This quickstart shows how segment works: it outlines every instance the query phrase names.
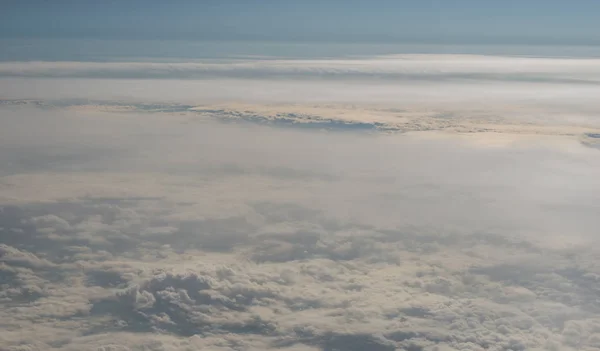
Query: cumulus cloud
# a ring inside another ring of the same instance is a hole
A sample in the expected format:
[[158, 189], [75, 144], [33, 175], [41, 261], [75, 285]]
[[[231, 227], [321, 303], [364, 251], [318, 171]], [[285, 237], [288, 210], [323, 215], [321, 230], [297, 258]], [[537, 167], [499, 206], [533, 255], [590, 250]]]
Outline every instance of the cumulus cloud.
[[571, 137], [483, 133], [467, 136], [448, 133], [364, 134], [353, 132], [338, 133], [244, 124], [225, 124], [194, 113], [124, 113], [54, 107], [50, 109], [11, 106], [2, 108], [0, 123], [0, 288], [0, 348], [8, 350], [424, 350], [594, 350], [598, 345], [600, 322], [597, 220], [600, 171], [598, 151]]

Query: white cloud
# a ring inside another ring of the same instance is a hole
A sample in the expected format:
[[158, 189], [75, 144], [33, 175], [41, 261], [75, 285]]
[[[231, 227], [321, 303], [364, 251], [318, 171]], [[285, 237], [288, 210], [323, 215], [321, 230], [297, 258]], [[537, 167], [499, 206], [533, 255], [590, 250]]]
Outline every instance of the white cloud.
[[[566, 126], [599, 126], [597, 116], [600, 111], [596, 99], [600, 91], [600, 60], [587, 58], [547, 58], [458, 55], [394, 55], [381, 57], [319, 60], [278, 60], [274, 59], [160, 63], [142, 62], [0, 62], [0, 94], [6, 99], [65, 99], [120, 100], [124, 102], [174, 102], [188, 104], [210, 104], [221, 103], [222, 108], [231, 107], [232, 101], [256, 104], [352, 104], [354, 109], [366, 105], [374, 105], [379, 108], [394, 108], [395, 115], [390, 115], [403, 124], [403, 118], [428, 118], [419, 128], [427, 128], [427, 124], [452, 124], [453, 120], [476, 119], [488, 123], [508, 120], [529, 123]], [[363, 114], [346, 108], [343, 114], [358, 116]], [[284, 113], [291, 111], [286, 108], [276, 112]]]
[[[268, 60], [208, 63], [0, 63], [0, 93], [4, 98], [0, 119], [0, 348], [8, 350], [396, 350], [595, 350], [600, 334], [598, 223], [600, 184], [598, 149], [591, 147], [598, 131], [598, 60], [432, 55], [320, 61]], [[149, 79], [88, 79], [118, 76], [165, 78], [189, 75], [199, 80]], [[397, 133], [360, 133], [360, 127], [383, 126]], [[345, 122], [344, 133], [319, 130], [321, 126]], [[319, 128], [277, 128], [283, 118], [288, 125]]]
[[[594, 350], [600, 329], [597, 283], [600, 271], [597, 261], [598, 152], [569, 137], [507, 136], [511, 141], [490, 145], [485, 134], [468, 138], [450, 134], [362, 135], [354, 133], [325, 133], [243, 125], [226, 125], [192, 115], [130, 114], [12, 108], [3, 110], [0, 157], [11, 160], [0, 179], [0, 245], [1, 322], [0, 343], [5, 349], [124, 350], [266, 350], [394, 350], [527, 350]], [[63, 159], [51, 157], [58, 144], [63, 155], [82, 150], [79, 156]], [[23, 168], [19, 160], [37, 160], [34, 168]]]
[[268, 78], [287, 77], [306, 78], [317, 77], [340, 78], [355, 78], [427, 80], [453, 79], [547, 81], [563, 82], [570, 81], [584, 83], [600, 83], [600, 60], [591, 58], [563, 58], [517, 57], [464, 55], [393, 55], [376, 57], [343, 59], [311, 60], [290, 59], [286, 60], [271, 59], [245, 60], [210, 60], [202, 62], [8, 62], [0, 63], [0, 76], [27, 77], [77, 77], [100, 78], [168, 78], [181, 79], [215, 77], [227, 77]]

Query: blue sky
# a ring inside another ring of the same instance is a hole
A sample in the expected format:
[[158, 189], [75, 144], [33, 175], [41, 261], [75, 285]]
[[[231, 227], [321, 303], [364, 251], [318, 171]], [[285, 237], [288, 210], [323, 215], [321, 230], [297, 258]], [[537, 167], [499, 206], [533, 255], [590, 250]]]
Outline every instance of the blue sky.
[[0, 5], [0, 35], [4, 37], [49, 37], [127, 39], [255, 40], [269, 40], [286, 42], [303, 41], [363, 42], [499, 43], [518, 44], [598, 44], [600, 1], [594, 0], [521, 0], [488, 1], [484, 0], [376, 0], [372, 1], [308, 0], [304, 1], [270, 0], [255, 1], [249, 0], [157, 1], [153, 0], [107, 1], [41, 1], [23, 1], [3, 0]]

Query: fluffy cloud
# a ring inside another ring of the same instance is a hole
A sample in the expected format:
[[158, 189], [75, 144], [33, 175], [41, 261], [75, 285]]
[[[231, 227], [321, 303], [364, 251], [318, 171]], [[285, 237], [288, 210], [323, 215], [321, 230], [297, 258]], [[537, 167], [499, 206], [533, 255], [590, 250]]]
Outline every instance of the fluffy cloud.
[[599, 60], [428, 55], [339, 60], [256, 60], [191, 63], [0, 63], [0, 93], [3, 97], [0, 118], [0, 347], [4, 350], [394, 350], [595, 350], [600, 340], [598, 229], [600, 164], [597, 157]]
[[600, 167], [597, 150], [569, 136], [526, 136], [480, 133], [469, 137], [435, 133], [380, 135], [303, 131], [242, 124], [222, 124], [195, 114], [81, 112], [58, 108], [44, 110], [12, 107], [3, 109], [0, 130], [0, 159], [3, 163], [0, 190], [0, 348], [8, 350], [425, 350], [595, 350], [600, 336], [599, 278], [597, 224]]
[[[128, 251], [105, 252], [106, 244], [87, 243], [79, 246], [57, 239], [63, 245], [60, 253], [48, 247], [48, 234], [33, 227], [27, 257], [23, 249], [4, 249], [2, 259], [14, 280], [6, 282], [14, 289], [32, 286], [26, 291], [39, 291], [38, 296], [8, 296], [3, 323], [42, 329], [37, 343], [41, 349], [64, 342], [61, 347], [67, 349], [104, 347], [142, 349], [151, 344], [164, 349], [193, 349], [194, 345], [227, 349], [301, 347], [320, 349], [391, 350], [401, 348], [418, 350], [449, 349], [569, 349], [592, 349], [598, 331], [597, 278], [598, 267], [594, 263], [595, 250], [578, 249], [576, 258], [570, 249], [548, 249], [526, 242], [514, 242], [503, 235], [425, 233], [414, 230], [397, 231], [349, 226], [311, 232], [259, 234], [273, 230], [249, 229], [249, 236], [258, 235], [242, 245], [231, 240], [229, 249], [203, 245], [202, 231], [197, 239], [189, 237], [187, 247], [174, 249], [160, 238], [130, 232], [129, 223], [118, 220], [134, 210], [140, 218], [149, 209], [141, 201], [119, 204], [112, 213], [124, 212], [121, 216], [105, 217], [100, 222], [115, 229], [128, 233]], [[84, 222], [100, 204], [95, 201], [73, 204], [24, 205], [11, 210], [14, 216], [19, 212], [25, 217], [39, 218], [37, 211], [59, 213], [75, 222]], [[278, 214], [263, 223], [271, 229], [283, 220], [287, 227], [327, 226], [328, 219], [321, 214], [288, 206], [279, 206]], [[3, 342], [14, 346], [27, 341], [5, 332]], [[271, 242], [286, 244], [287, 251], [264, 249]], [[239, 225], [234, 221], [220, 225], [222, 232]], [[124, 238], [107, 236], [106, 241], [122, 244]], [[62, 333], [42, 333], [46, 327], [56, 328]], [[152, 227], [151, 221], [161, 222], [160, 218], [143, 218]], [[73, 231], [69, 240], [79, 241], [78, 234]], [[94, 235], [105, 235], [100, 228]], [[144, 341], [137, 336], [149, 334]], [[69, 329], [77, 321], [77, 329]], [[265, 211], [262, 204], [256, 211]]]

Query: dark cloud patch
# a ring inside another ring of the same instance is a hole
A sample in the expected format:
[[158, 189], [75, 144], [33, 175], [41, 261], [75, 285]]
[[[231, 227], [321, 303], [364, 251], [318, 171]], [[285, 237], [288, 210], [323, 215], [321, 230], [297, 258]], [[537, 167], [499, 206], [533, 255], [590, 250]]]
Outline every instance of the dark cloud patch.
[[[0, 265], [0, 307], [4, 304], [12, 305], [13, 304], [30, 303], [48, 295], [47, 293], [42, 285], [38, 284], [40, 280], [32, 271], [24, 269], [20, 269], [5, 265]], [[0, 256], [0, 263], [2, 259]]]
[[569, 305], [574, 305], [583, 307], [586, 311], [600, 314], [600, 275], [598, 270], [587, 270], [580, 267], [570, 267], [559, 269], [554, 272], [567, 281], [569, 284], [561, 284], [563, 289], [556, 289], [562, 292], [555, 295], [558, 299]]
[[160, 234], [149, 238], [161, 243], [168, 244], [177, 251], [182, 252], [190, 248], [208, 251], [225, 252], [229, 251], [239, 245], [248, 243], [249, 239], [248, 236], [256, 229], [243, 218], [233, 218], [223, 219], [211, 219], [199, 221], [185, 221], [178, 224], [178, 230], [171, 235], [164, 236]]
[[117, 319], [113, 325], [120, 325], [122, 330], [141, 332], [159, 331], [173, 333], [183, 336], [190, 336], [198, 334], [216, 333], [257, 334], [266, 335], [274, 333], [277, 326], [271, 322], [264, 320], [259, 315], [247, 315], [239, 320], [218, 320], [213, 317], [225, 311], [244, 312], [256, 299], [273, 298], [272, 294], [257, 294], [250, 290], [233, 288], [228, 291], [216, 291], [212, 289], [211, 278], [193, 274], [177, 275], [168, 273], [158, 275], [142, 284], [119, 292], [113, 297], [96, 301], [91, 309], [92, 315], [110, 315]]
[[446, 230], [436, 230], [428, 228], [410, 226], [393, 230], [372, 228], [378, 235], [373, 238], [378, 241], [391, 243], [400, 242], [408, 250], [414, 252], [420, 252], [424, 251], [434, 252], [444, 247], [457, 247], [466, 248], [478, 245], [486, 245], [501, 246], [509, 249], [534, 253], [539, 253], [541, 250], [532, 243], [522, 239], [509, 237], [505, 234], [500, 234], [493, 232], [487, 232], [468, 230], [459, 231], [453, 228]]
[[[61, 146], [46, 145], [45, 147], [20, 146], [11, 150], [2, 150], [5, 152], [0, 153], [0, 164], [4, 165], [0, 171], [0, 176], [6, 176], [32, 172], [63, 171], [80, 170], [84, 163], [87, 170], [102, 170], [100, 164], [114, 158], [117, 154], [121, 154], [128, 151], [124, 149], [115, 150], [109, 146], [99, 147], [82, 146], [77, 149]], [[73, 164], [80, 165], [74, 169]]]
[[567, 263], [560, 267], [556, 267], [556, 261], [542, 261], [537, 264], [505, 264], [471, 268], [470, 272], [474, 274], [484, 274], [492, 280], [515, 286], [524, 287], [532, 291], [537, 295], [549, 300], [569, 306], [578, 306], [588, 313], [600, 313], [600, 295], [598, 274], [594, 271], [572, 266]]
[[35, 241], [32, 239], [38, 237], [35, 225], [34, 225], [28, 221], [31, 217], [32, 214], [17, 206], [0, 206], [0, 243], [19, 248], [27, 249], [31, 249]]
[[[29, 245], [28, 249], [34, 252], [43, 252], [56, 258], [64, 260], [72, 256], [63, 248], [75, 246], [89, 247], [95, 250], [105, 250], [115, 254], [133, 253], [141, 245], [146, 245], [151, 242], [170, 245], [175, 251], [182, 252], [189, 249], [222, 252], [230, 251], [237, 245], [248, 243], [248, 238], [257, 228], [242, 217], [233, 217], [222, 219], [184, 220], [173, 223], [160, 217], [168, 213], [144, 213], [144, 206], [165, 207], [160, 198], [141, 197], [139, 198], [90, 198], [72, 202], [59, 202], [42, 205], [9, 206], [0, 213], [0, 228], [7, 233], [0, 241], [22, 246]], [[172, 232], [154, 229], [161, 229], [170, 224], [177, 229]], [[55, 235], [51, 238], [47, 236], [49, 232]]]
[[99, 286], [107, 288], [117, 288], [127, 284], [128, 280], [123, 277], [121, 273], [117, 271], [113, 271], [99, 270], [94, 269], [86, 272], [87, 279], [86, 284], [89, 286]]
[[319, 338], [317, 342], [322, 347], [323, 351], [345, 350], [352, 351], [368, 350], [379, 351], [391, 351], [396, 350], [395, 345], [391, 342], [382, 337], [377, 337], [372, 335], [356, 334], [345, 335], [343, 334], [328, 334]]
[[323, 253], [318, 246], [321, 234], [307, 231], [299, 231], [287, 234], [266, 234], [258, 237], [261, 243], [255, 250], [252, 257], [256, 262], [283, 262], [306, 259], [316, 257]]
[[470, 269], [470, 272], [474, 274], [484, 274], [494, 281], [500, 281], [510, 283], [516, 285], [532, 284], [541, 275], [550, 273], [547, 268], [539, 267], [534, 267], [517, 264], [512, 264], [508, 263], [504, 264], [481, 267], [474, 267]]
[[321, 211], [292, 203], [273, 203], [263, 202], [261, 203], [257, 203], [253, 206], [255, 210], [266, 218], [269, 223], [275, 223], [313, 220], [316, 219], [320, 219], [322, 215]]
[[0, 224], [5, 235], [0, 238], [0, 242], [30, 251], [35, 252], [51, 252], [58, 249], [64, 245], [58, 245], [48, 235], [59, 231], [59, 235], [69, 234], [74, 234], [69, 227], [69, 223], [55, 213], [59, 214], [64, 213], [64, 207], [69, 205], [73, 209], [82, 207], [82, 205], [54, 203], [44, 205], [34, 204], [30, 206], [5, 206], [0, 209]]
[[148, 201], [155, 203], [159, 200], [152, 198], [111, 198], [109, 199], [83, 199], [78, 201], [0, 207], [0, 227], [3, 234], [0, 238], [0, 242], [41, 256], [56, 263], [74, 262], [81, 258], [81, 250], [73, 249], [78, 247], [93, 252], [108, 251], [115, 255], [135, 252], [140, 243], [148, 238], [141, 239], [142, 230], [162, 223], [160, 219], [155, 219], [143, 212], [138, 213]]
[[27, 282], [22, 280], [18, 273], [18, 271], [12, 270], [8, 267], [4, 267], [0, 266], [0, 306], [4, 304], [27, 303], [32, 302], [46, 295], [40, 288], [33, 285], [28, 285]]
[[265, 218], [266, 223], [270, 224], [281, 223], [306, 223], [319, 226], [326, 231], [338, 231], [346, 229], [373, 229], [373, 227], [362, 222], [343, 221], [332, 216], [328, 216], [323, 210], [300, 204], [285, 202], [260, 202], [251, 204], [254, 211]]
[[368, 350], [379, 351], [392, 351], [397, 350], [395, 343], [380, 335], [364, 334], [360, 333], [352, 334], [330, 333], [320, 333], [309, 330], [297, 330], [298, 338], [291, 340], [285, 340], [277, 342], [277, 347], [287, 347], [296, 344], [304, 344], [318, 347], [321, 351], [335, 351], [339, 350], [358, 351]]
[[408, 316], [422, 318], [427, 318], [432, 316], [433, 315], [429, 310], [429, 309], [421, 307], [410, 307], [408, 308], [404, 308], [400, 309], [400, 312], [405, 315]]

